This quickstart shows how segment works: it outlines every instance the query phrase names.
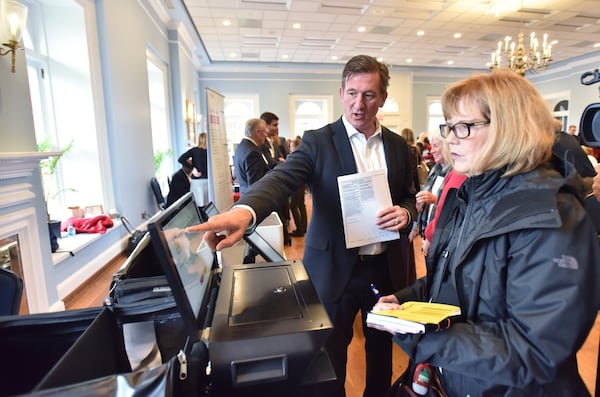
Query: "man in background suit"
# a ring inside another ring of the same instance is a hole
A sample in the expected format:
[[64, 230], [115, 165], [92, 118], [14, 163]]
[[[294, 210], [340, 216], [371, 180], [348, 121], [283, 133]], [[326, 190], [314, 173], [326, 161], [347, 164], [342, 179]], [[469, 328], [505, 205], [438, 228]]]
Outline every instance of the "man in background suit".
[[[260, 117], [267, 124], [267, 137], [261, 148], [269, 163], [269, 168], [273, 168], [278, 165], [284, 162], [288, 152], [283, 153], [279, 141], [279, 117], [271, 112], [263, 112]], [[281, 204], [280, 208], [277, 211], [283, 226], [284, 244], [290, 246], [291, 246], [292, 242], [288, 229], [290, 220], [290, 213], [289, 198], [286, 198]]]
[[244, 136], [236, 149], [234, 156], [234, 160], [235, 174], [240, 187], [240, 196], [244, 195], [250, 186], [263, 177], [269, 170], [267, 160], [260, 149], [260, 146], [264, 144], [267, 134], [266, 124], [262, 119], [254, 118], [247, 121], [245, 127]]
[[276, 140], [279, 130], [278, 128], [279, 120], [278, 116], [271, 112], [265, 112], [261, 114], [260, 118], [265, 121], [267, 128], [267, 137], [261, 148], [269, 163], [269, 167], [272, 168], [281, 163], [285, 160], [285, 156], [281, 151], [281, 149]]
[[[354, 318], [358, 312], [362, 313], [367, 365], [365, 396], [383, 396], [391, 384], [392, 345], [390, 336], [365, 326], [365, 316], [377, 300], [370, 288], [370, 284], [375, 285], [381, 294], [391, 293], [401, 286], [408, 286], [415, 278], [415, 268], [407, 266], [407, 258], [414, 253], [408, 248], [408, 233], [416, 216], [415, 197], [416, 192], [411, 176], [415, 171], [415, 165], [409, 162], [408, 147], [404, 139], [381, 125], [376, 117], [377, 110], [385, 104], [389, 82], [389, 72], [386, 66], [370, 56], [358, 55], [347, 61], [342, 76], [342, 85], [338, 93], [345, 112], [340, 119], [317, 130], [305, 132], [300, 146], [267, 175], [249, 189], [231, 210], [190, 229], [207, 231], [204, 236], [210, 246], [220, 250], [240, 240], [248, 227], [252, 227], [269, 215], [272, 207], [295, 191], [303, 184], [308, 185], [313, 197], [312, 216], [305, 242], [303, 263], [334, 325], [334, 330], [325, 345], [338, 379], [335, 391], [328, 392], [328, 396], [345, 396], [344, 388], [348, 345], [352, 339]], [[386, 168], [392, 201], [392, 206], [380, 210], [373, 222], [381, 229], [400, 232], [400, 239], [384, 243], [348, 249], [345, 244], [343, 220], [337, 180], [339, 176], [365, 172]]]

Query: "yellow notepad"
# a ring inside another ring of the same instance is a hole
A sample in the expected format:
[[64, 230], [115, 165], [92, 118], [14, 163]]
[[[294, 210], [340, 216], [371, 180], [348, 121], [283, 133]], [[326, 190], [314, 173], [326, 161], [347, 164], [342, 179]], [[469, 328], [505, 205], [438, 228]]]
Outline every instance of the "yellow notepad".
[[458, 306], [436, 303], [409, 301], [402, 304], [403, 309], [395, 310], [379, 310], [371, 311], [367, 316], [367, 324], [372, 325], [380, 325], [398, 332], [405, 333], [423, 333], [429, 329], [434, 329], [447, 328], [451, 323], [449, 319], [462, 314]]

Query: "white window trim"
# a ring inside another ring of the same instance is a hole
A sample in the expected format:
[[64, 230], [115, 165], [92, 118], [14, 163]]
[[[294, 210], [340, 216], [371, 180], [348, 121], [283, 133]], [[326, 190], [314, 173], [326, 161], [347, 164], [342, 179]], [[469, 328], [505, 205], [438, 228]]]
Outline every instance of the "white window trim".
[[78, 0], [78, 3], [82, 5], [84, 13], [89, 54], [91, 86], [94, 105], [96, 132], [98, 143], [98, 154], [100, 170], [102, 177], [102, 187], [104, 207], [107, 210], [115, 207], [115, 198], [112, 181], [112, 171], [110, 157], [106, 119], [106, 110], [104, 105], [105, 101], [103, 87], [101, 66], [101, 59], [99, 51], [100, 45], [99, 39], [97, 34], [98, 30], [96, 22], [96, 13], [95, 2], [91, 0]]
[[289, 137], [295, 137], [297, 133], [295, 132], [296, 110], [296, 103], [299, 101], [322, 100], [326, 101], [328, 110], [326, 115], [327, 119], [327, 123], [333, 122], [333, 95], [290, 95], [289, 97], [290, 121], [289, 129], [290, 133]]

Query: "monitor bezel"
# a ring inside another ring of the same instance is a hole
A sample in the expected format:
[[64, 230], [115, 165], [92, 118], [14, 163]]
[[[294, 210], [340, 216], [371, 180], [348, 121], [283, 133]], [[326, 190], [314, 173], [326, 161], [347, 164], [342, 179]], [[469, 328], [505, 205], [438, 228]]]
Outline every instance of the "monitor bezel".
[[[251, 234], [244, 235], [244, 241], [251, 246], [254, 250], [260, 254], [266, 262], [281, 262], [286, 261], [286, 258], [280, 253], [268, 242], [255, 229]], [[207, 218], [219, 214], [219, 211], [212, 201], [204, 207], [203, 211]]]
[[254, 249], [260, 254], [266, 262], [281, 262], [286, 261], [286, 258], [284, 257], [268, 242], [255, 230], [251, 234], [247, 235], [244, 235], [244, 240]]
[[214, 280], [213, 273], [218, 267], [215, 254], [213, 252], [213, 263], [211, 267], [211, 275], [209, 283], [203, 293], [202, 303], [196, 316], [185, 291], [183, 282], [176, 267], [175, 261], [174, 261], [163, 230], [164, 225], [168, 223], [176, 214], [191, 203], [195, 209], [200, 223], [202, 222], [202, 217], [194, 199], [193, 193], [187, 193], [166, 209], [160, 212], [148, 221], [148, 230], [150, 234], [153, 247], [166, 276], [175, 300], [180, 311], [189, 335], [194, 341], [199, 339], [200, 332], [204, 327], [206, 317], [210, 310], [208, 306], [212, 290], [214, 289]]

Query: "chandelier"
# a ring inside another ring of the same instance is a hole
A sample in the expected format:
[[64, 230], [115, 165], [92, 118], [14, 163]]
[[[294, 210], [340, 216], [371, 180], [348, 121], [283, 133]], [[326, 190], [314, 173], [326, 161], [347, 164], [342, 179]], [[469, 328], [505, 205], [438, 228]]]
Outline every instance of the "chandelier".
[[[530, 35], [529, 44], [528, 49], [524, 43], [524, 36], [523, 31], [519, 31], [518, 42], [512, 41], [511, 36], [506, 36], [504, 41], [499, 41], [497, 49], [491, 53], [490, 71], [498, 67], [505, 66], [523, 76], [528, 72], [536, 72], [544, 69], [548, 67], [552, 61], [552, 44], [548, 40], [548, 35], [544, 33], [541, 45], [534, 31]], [[502, 65], [504, 57], [506, 64]]]

